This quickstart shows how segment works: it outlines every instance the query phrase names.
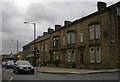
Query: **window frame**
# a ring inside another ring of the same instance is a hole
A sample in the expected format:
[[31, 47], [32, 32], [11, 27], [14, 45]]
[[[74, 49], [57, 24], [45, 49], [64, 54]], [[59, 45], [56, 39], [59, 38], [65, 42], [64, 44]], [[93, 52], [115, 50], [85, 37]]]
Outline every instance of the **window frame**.
[[62, 45], [65, 46], [66, 41], [65, 40], [65, 36], [62, 37], [63, 42], [62, 40]]
[[95, 37], [96, 39], [100, 39], [100, 24], [95, 24]]
[[73, 31], [69, 32], [67, 34], [67, 44], [75, 43], [75, 32]]
[[[95, 51], [95, 47], [94, 47], [90, 47], [90, 63], [95, 63]], [[91, 51], [92, 48], [94, 49], [94, 51]], [[92, 53], [92, 54], [91, 55], [91, 53]]]
[[[96, 47], [96, 62], [99, 63], [101, 62], [101, 54], [100, 54], [100, 47]], [[97, 48], [99, 48], [99, 51], [97, 51]], [[98, 57], [98, 60], [97, 60], [97, 57]], [[97, 54], [98, 53], [98, 54]], [[98, 55], [98, 56], [97, 56]]]
[[[66, 60], [70, 63], [71, 62], [75, 62], [75, 49], [69, 49], [68, 51], [67, 49], [67, 53], [68, 59]], [[74, 51], [74, 53], [71, 52]]]
[[80, 42], [84, 42], [84, 34], [83, 30], [80, 30]]
[[[90, 25], [89, 28], [89, 40], [94, 40], [95, 38], [95, 29], [94, 25]], [[92, 28], [94, 29], [91, 29]]]

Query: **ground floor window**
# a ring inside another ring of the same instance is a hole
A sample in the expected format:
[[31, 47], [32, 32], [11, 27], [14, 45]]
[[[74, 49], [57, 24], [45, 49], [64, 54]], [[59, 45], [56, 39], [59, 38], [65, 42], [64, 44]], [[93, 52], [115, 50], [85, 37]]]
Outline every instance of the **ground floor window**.
[[100, 61], [100, 47], [96, 47], [96, 62], [99, 63]]
[[54, 60], [58, 60], [58, 51], [54, 51], [53, 54]]
[[96, 48], [92, 47], [90, 49], [90, 62], [93, 63], [95, 62], [95, 49]]
[[70, 49], [67, 51], [68, 57], [68, 62], [75, 62], [75, 50], [74, 49]]
[[94, 63], [95, 62], [99, 63], [100, 61], [100, 47], [90, 47], [90, 63]]

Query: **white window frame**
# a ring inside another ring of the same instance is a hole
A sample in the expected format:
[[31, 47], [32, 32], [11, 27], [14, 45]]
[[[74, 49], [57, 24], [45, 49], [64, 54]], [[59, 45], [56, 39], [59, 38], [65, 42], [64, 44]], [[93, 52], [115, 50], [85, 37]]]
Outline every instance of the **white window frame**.
[[101, 25], [97, 24], [95, 26], [96, 38], [96, 39], [100, 39], [100, 26]]
[[80, 42], [83, 42], [84, 41], [83, 30], [80, 30]]
[[[99, 63], [100, 63], [101, 59], [100, 51], [100, 47], [96, 47], [96, 62]], [[98, 49], [97, 48], [99, 48], [99, 52]], [[98, 58], [97, 59], [97, 57], [98, 57]]]
[[90, 40], [96, 39], [95, 38], [94, 33], [95, 35], [94, 30], [94, 25], [90, 25], [92, 26], [89, 26], [89, 34]]
[[53, 38], [53, 45], [55, 48], [56, 44], [56, 38]]
[[[67, 51], [68, 57], [68, 62], [75, 62], [75, 50], [74, 49], [70, 49]], [[74, 51], [74, 53], [71, 52]]]
[[68, 37], [67, 42], [69, 45], [71, 43], [70, 38], [70, 33], [68, 33], [67, 36]]
[[[75, 62], [75, 50], [74, 49], [72, 50], [71, 51], [71, 62]], [[73, 54], [72, 52], [73, 50], [74, 52]]]
[[75, 43], [75, 32], [69, 32], [68, 34], [67, 32], [68, 42], [66, 43], [70, 44], [71, 43]]
[[70, 62], [70, 57], [71, 51], [69, 49], [67, 52], [68, 56], [67, 60], [68, 58], [68, 62]]
[[[95, 63], [95, 51], [95, 47], [94, 47], [90, 47], [90, 63]], [[91, 51], [92, 48], [94, 49], [94, 51]]]

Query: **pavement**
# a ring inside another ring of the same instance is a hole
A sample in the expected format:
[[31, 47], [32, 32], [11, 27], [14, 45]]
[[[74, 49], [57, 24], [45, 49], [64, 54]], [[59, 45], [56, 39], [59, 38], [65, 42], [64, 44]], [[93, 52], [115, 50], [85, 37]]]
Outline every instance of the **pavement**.
[[83, 69], [71, 68], [67, 68], [53, 67], [48, 67], [42, 66], [44, 67], [35, 67], [35, 71], [38, 72], [44, 73], [48, 73], [61, 74], [86, 74], [99, 73], [106, 73], [109, 72], [107, 73], [112, 72], [116, 72], [120, 71], [120, 69], [101, 69], [97, 70], [89, 69]]

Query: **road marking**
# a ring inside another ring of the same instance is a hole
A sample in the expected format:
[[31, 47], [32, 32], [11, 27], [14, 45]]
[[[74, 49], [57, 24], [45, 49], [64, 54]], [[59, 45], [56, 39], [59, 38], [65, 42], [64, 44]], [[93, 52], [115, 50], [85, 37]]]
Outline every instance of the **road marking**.
[[10, 78], [9, 82], [14, 78], [12, 76], [11, 79]]

